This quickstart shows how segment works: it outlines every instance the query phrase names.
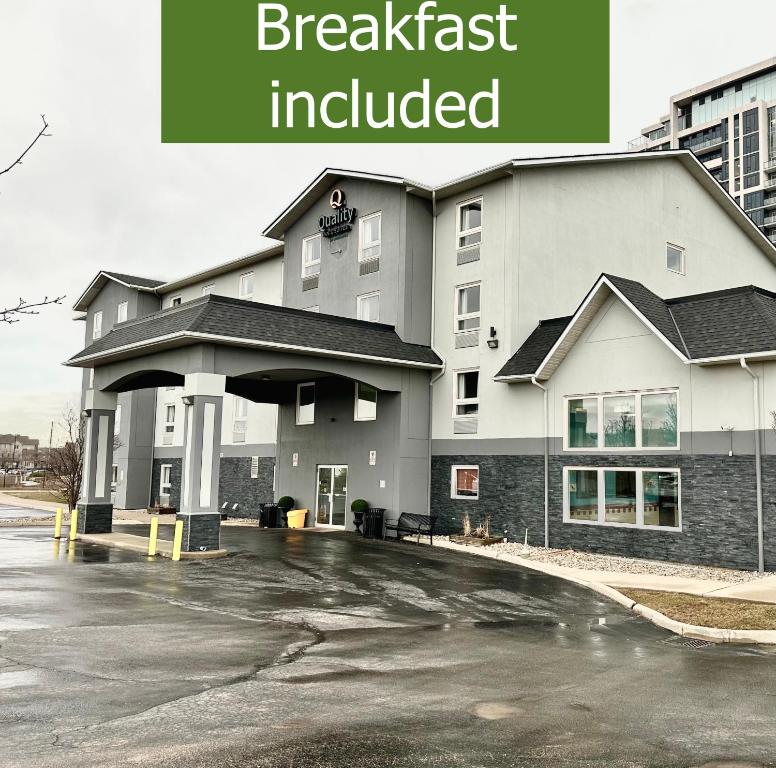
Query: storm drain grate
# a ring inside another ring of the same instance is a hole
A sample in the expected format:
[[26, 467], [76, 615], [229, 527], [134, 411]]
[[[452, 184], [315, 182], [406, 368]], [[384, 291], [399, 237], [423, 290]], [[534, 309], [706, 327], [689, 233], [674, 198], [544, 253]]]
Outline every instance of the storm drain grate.
[[700, 649], [715, 645], [714, 643], [706, 640], [683, 637], [678, 636], [659, 641], [662, 643], [669, 645], [683, 647], [693, 649]]

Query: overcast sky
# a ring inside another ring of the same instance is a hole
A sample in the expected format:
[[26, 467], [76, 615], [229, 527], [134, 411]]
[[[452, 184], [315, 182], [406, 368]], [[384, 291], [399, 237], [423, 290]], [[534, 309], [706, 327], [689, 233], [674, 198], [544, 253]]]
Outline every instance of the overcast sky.
[[[40, 142], [23, 166], [0, 178], [0, 305], [66, 293], [66, 303], [13, 326], [0, 326], [0, 432], [21, 432], [47, 440], [50, 421], [58, 419], [65, 405], [78, 403], [79, 372], [61, 367], [61, 362], [83, 346], [84, 325], [72, 321], [72, 303], [101, 268], [167, 280], [248, 253], [262, 244], [259, 231], [326, 165], [394, 174], [436, 183], [512, 157], [624, 150], [629, 139], [666, 112], [670, 95], [776, 54], [776, 2], [761, 0], [612, 0], [612, 124], [610, 145], [365, 145], [361, 146], [167, 145], [160, 144], [160, 33], [158, 0], [2, 0], [0, 7], [2, 98], [0, 102], [0, 167], [11, 161], [39, 129], [39, 114], [45, 111], [54, 136]], [[744, 35], [731, 19], [748, 19]]]

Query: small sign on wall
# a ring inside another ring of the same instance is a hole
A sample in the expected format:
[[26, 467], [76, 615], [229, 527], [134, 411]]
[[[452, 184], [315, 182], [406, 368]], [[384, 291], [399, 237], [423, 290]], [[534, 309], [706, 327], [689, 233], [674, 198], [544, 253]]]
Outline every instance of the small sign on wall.
[[376, 466], [377, 456], [377, 451], [373, 450], [369, 452], [369, 465], [372, 466]]
[[294, 467], [298, 467], [299, 458], [299, 454], [297, 453], [293, 453], [292, 456], [292, 466]]

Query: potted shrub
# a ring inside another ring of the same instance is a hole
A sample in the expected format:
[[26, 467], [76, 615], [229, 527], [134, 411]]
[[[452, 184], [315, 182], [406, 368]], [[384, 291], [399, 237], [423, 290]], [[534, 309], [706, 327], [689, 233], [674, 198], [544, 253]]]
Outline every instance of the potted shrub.
[[363, 499], [355, 499], [351, 505], [351, 511], [353, 512], [355, 529], [360, 533], [363, 533], [362, 530], [363, 521], [365, 512], [369, 509], [369, 503]]
[[278, 526], [283, 527], [287, 526], [287, 518], [288, 512], [294, 508], [295, 501], [294, 498], [284, 494], [277, 502], [278, 513]]

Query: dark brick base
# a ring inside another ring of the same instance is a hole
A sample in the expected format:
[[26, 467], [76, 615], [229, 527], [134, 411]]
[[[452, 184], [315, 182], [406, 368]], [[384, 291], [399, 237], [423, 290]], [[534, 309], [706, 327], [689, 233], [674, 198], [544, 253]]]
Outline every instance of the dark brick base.
[[[259, 519], [259, 503], [271, 502], [274, 500], [273, 479], [275, 459], [271, 457], [259, 457], [258, 478], [251, 478], [251, 457], [223, 457], [220, 462], [219, 507], [225, 503], [229, 505], [228, 517]], [[237, 512], [231, 511], [235, 503], [239, 505]]]
[[176, 518], [183, 521], [183, 528], [182, 551], [188, 552], [220, 550], [220, 514], [179, 515]]
[[[757, 568], [757, 528], [754, 460], [752, 456], [685, 456], [672, 454], [648, 456], [550, 456], [550, 546], [613, 554], [752, 570]], [[543, 456], [470, 456], [435, 456], [432, 462], [432, 512], [439, 516], [442, 532], [460, 532], [463, 515], [466, 511], [475, 525], [487, 514], [492, 515], [492, 530], [498, 534], [505, 533], [512, 540], [523, 540], [527, 528], [530, 545], [544, 544]], [[564, 466], [585, 466], [678, 467], [681, 471], [682, 532], [675, 532], [567, 524], [563, 522], [562, 470]], [[776, 457], [766, 457], [763, 462], [766, 569], [776, 571]], [[480, 465], [480, 500], [451, 500], [451, 467], [454, 463]]]
[[[228, 503], [230, 508], [229, 517], [258, 519], [260, 503], [274, 501], [273, 480], [275, 458], [260, 456], [258, 478], [251, 478], [251, 457], [245, 457], [223, 457], [220, 462], [219, 499], [219, 509], [224, 503]], [[182, 459], [154, 459], [152, 476], [150, 505], [154, 505], [159, 497], [159, 488], [161, 467], [164, 463], [171, 465], [171, 505], [180, 510]], [[232, 512], [231, 508], [238, 503], [238, 512]]]
[[112, 530], [112, 524], [113, 504], [87, 504], [80, 503], [76, 506], [78, 511], [77, 528], [78, 534], [91, 534], [110, 533]]

